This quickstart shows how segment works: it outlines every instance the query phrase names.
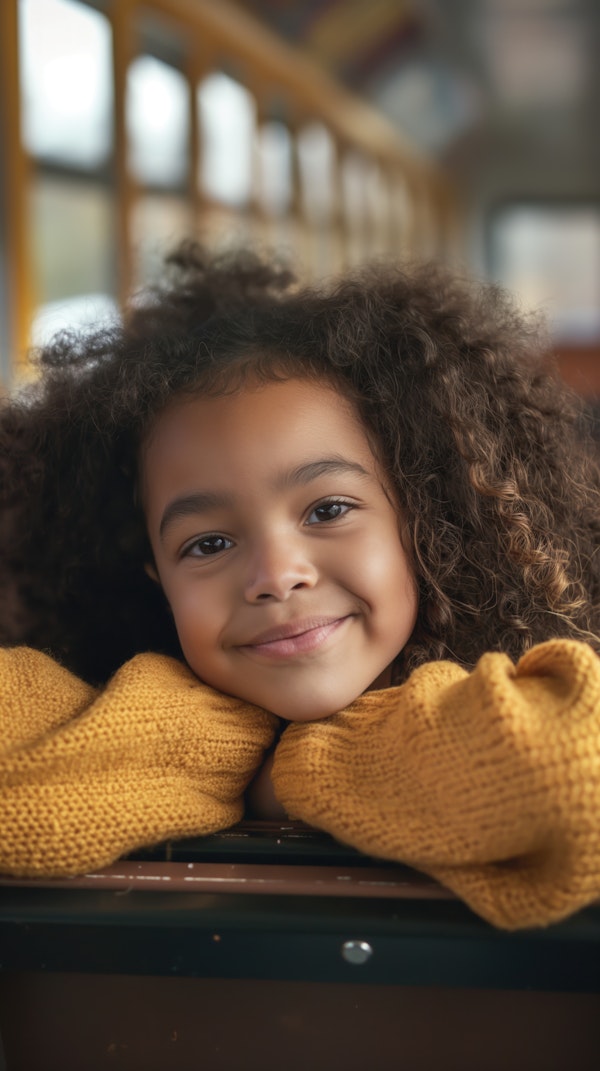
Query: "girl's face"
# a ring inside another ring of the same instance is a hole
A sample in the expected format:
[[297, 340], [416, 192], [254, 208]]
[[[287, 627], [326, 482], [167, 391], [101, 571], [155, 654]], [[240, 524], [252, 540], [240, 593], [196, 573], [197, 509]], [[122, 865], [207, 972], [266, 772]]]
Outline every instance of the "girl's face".
[[231, 396], [181, 399], [158, 418], [142, 458], [142, 492], [156, 574], [172, 610], [183, 653], [191, 669], [208, 685], [267, 709], [290, 721], [312, 721], [341, 710], [378, 681], [408, 640], [417, 618], [416, 584], [400, 538], [398, 515], [362, 426], [351, 404], [326, 383], [295, 379], [246, 388]]

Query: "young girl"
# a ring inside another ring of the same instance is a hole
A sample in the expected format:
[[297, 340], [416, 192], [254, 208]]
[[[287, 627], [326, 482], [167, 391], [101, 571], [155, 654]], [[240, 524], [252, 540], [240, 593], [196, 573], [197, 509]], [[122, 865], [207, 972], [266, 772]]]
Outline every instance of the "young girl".
[[0, 769], [3, 810], [0, 869], [13, 874], [65, 874], [100, 866], [145, 843], [219, 829], [240, 819], [247, 787], [261, 808], [273, 782], [279, 806], [360, 849], [426, 869], [499, 926], [529, 925], [558, 919], [600, 895], [600, 559], [600, 474], [583, 440], [577, 408], [545, 367], [540, 337], [493, 287], [475, 290], [437, 270], [370, 269], [328, 288], [298, 290], [289, 275], [247, 254], [211, 261], [194, 245], [171, 258], [171, 278], [131, 308], [123, 325], [85, 337], [64, 336], [42, 353], [40, 381], [6, 402], [1, 421], [2, 464], [3, 680], [5, 740]]

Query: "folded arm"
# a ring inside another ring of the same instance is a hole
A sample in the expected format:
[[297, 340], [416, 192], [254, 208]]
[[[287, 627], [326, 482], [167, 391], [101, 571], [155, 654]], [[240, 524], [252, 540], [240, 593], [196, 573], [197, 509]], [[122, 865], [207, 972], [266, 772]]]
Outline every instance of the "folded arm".
[[291, 814], [372, 855], [404, 862], [435, 876], [494, 924], [510, 928], [550, 923], [600, 897], [600, 660], [586, 644], [553, 640], [528, 652], [515, 667], [504, 654], [486, 654], [470, 674], [447, 661], [422, 666], [401, 687], [365, 694], [347, 710], [321, 722], [289, 726], [277, 747], [273, 774], [276, 794]]
[[23, 876], [56, 876], [76, 874], [108, 864], [135, 848], [171, 838], [214, 832], [237, 822], [243, 815], [243, 793], [274, 736], [277, 719], [269, 713], [205, 687], [183, 664], [164, 656], [144, 653], [124, 665], [101, 692], [86, 685], [40, 652], [24, 648], [0, 650], [0, 872]]

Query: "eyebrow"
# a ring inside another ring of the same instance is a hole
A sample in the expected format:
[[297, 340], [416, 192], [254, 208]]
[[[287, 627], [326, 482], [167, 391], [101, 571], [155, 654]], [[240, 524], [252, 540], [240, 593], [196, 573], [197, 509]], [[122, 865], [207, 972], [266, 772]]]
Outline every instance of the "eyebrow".
[[232, 495], [201, 491], [197, 491], [178, 497], [166, 506], [162, 516], [159, 528], [159, 533], [162, 540], [167, 529], [178, 520], [193, 515], [201, 514], [210, 510], [225, 508], [232, 505]]
[[[362, 465], [339, 456], [304, 463], [278, 475], [272, 483], [277, 491], [308, 484], [324, 475], [350, 473], [367, 478], [371, 475]], [[162, 540], [167, 529], [178, 520], [193, 515], [201, 514], [211, 510], [227, 508], [233, 506], [234, 498], [231, 494], [211, 491], [196, 491], [178, 497], [168, 504], [163, 513], [159, 528], [159, 533]]]
[[369, 477], [369, 473], [361, 464], [346, 459], [341, 456], [334, 456], [330, 458], [321, 459], [302, 464], [278, 477], [275, 482], [276, 489], [284, 489], [290, 487], [307, 484], [324, 475], [353, 473], [365, 477]]

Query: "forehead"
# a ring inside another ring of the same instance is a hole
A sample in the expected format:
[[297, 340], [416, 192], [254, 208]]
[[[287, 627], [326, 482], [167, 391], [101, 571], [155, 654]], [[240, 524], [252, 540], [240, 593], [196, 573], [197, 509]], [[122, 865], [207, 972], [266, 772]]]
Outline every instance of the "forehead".
[[336, 453], [375, 470], [375, 460], [362, 424], [353, 404], [328, 384], [298, 379], [243, 388], [234, 394], [215, 397], [200, 396], [177, 401], [158, 417], [141, 455], [141, 482], [144, 500], [154, 496], [160, 483], [163, 494], [197, 482], [254, 481], [257, 475]]

